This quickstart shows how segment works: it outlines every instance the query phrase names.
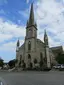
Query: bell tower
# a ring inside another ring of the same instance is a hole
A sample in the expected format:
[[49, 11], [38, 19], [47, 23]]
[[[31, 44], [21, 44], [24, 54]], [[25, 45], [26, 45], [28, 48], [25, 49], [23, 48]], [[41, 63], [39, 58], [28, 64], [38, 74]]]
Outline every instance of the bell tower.
[[33, 8], [33, 4], [32, 2], [31, 7], [29, 19], [27, 22], [26, 29], [26, 38], [25, 36], [26, 39], [33, 38], [37, 38], [37, 27], [36, 23], [34, 19], [34, 12]]
[[30, 66], [30, 62], [33, 62], [33, 57], [37, 56], [35, 54], [36, 50], [36, 46], [37, 34], [37, 25], [35, 21], [34, 16], [33, 4], [32, 2], [31, 6], [29, 18], [27, 22], [26, 29], [25, 43], [25, 60], [27, 64], [26, 66], [29, 67]]
[[37, 33], [37, 26], [35, 21], [34, 16], [33, 3], [31, 4], [30, 15], [28, 21], [27, 20], [26, 30], [25, 43], [25, 52], [27, 52], [31, 53], [31, 51], [35, 51], [36, 49], [36, 45]]

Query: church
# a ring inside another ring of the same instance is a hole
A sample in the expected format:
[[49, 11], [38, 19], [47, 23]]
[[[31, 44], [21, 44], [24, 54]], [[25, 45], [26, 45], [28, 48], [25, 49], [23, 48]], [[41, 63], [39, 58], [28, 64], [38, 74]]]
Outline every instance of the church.
[[57, 62], [56, 63], [55, 58], [59, 53], [60, 51], [62, 54], [63, 50], [62, 46], [53, 47], [51, 48], [49, 47], [48, 38], [46, 31], [45, 29], [44, 32], [44, 42], [39, 39], [37, 39], [37, 28], [38, 30], [37, 25], [34, 19], [34, 13], [33, 4], [32, 2], [31, 6], [29, 20], [27, 21], [26, 30], [26, 35], [24, 41], [24, 42], [20, 47], [20, 43], [19, 40], [17, 41], [16, 52], [17, 65], [18, 67], [21, 61], [21, 68], [22, 66], [23, 61], [24, 62], [26, 66], [26, 68], [30, 68], [31, 65], [33, 69], [34, 68], [36, 63], [40, 64], [38, 63], [42, 62], [41, 66], [43, 67], [44, 66], [48, 68], [51, 68], [52, 63], [54, 66]]

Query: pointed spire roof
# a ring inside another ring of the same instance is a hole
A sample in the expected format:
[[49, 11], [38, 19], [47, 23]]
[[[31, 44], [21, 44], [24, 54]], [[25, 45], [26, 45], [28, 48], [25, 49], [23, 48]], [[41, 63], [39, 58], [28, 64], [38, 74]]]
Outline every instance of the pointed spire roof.
[[44, 40], [45, 42], [46, 38], [48, 38], [46, 31], [46, 28], [44, 31]]
[[46, 37], [47, 36], [46, 29], [44, 31], [44, 37]]
[[20, 43], [18, 38], [17, 45], [19, 48]]
[[47, 46], [48, 46], [48, 37], [45, 29], [44, 32], [44, 41]]
[[26, 26], [28, 26], [29, 22], [28, 24], [28, 19], [27, 22]]
[[34, 25], [34, 13], [33, 6], [33, 2], [31, 5], [30, 15], [29, 20], [29, 25]]

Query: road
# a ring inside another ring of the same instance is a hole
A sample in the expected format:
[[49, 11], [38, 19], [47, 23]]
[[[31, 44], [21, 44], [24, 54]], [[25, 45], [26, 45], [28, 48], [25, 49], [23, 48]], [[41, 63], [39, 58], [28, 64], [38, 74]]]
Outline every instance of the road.
[[6, 85], [64, 85], [64, 72], [56, 72], [58, 71], [54, 72], [56, 71], [44, 72], [32, 72], [26, 71], [28, 72], [18, 72], [20, 73], [14, 72], [0, 72], [0, 76], [1, 80], [5, 82], [6, 83], [8, 84]]

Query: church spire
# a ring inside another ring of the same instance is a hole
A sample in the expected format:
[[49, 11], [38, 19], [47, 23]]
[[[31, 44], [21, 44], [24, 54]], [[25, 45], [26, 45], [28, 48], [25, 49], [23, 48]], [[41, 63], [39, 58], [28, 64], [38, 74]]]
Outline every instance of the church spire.
[[19, 38], [17, 42], [17, 47], [21, 46], [20, 45]]
[[19, 50], [20, 45], [19, 38], [16, 45], [16, 52], [20, 51]]
[[48, 37], [45, 29], [44, 34], [44, 42], [47, 47], [48, 45]]
[[46, 28], [44, 31], [44, 37], [47, 37]]
[[31, 5], [30, 15], [29, 20], [29, 25], [34, 25], [34, 13], [33, 6], [33, 2]]

